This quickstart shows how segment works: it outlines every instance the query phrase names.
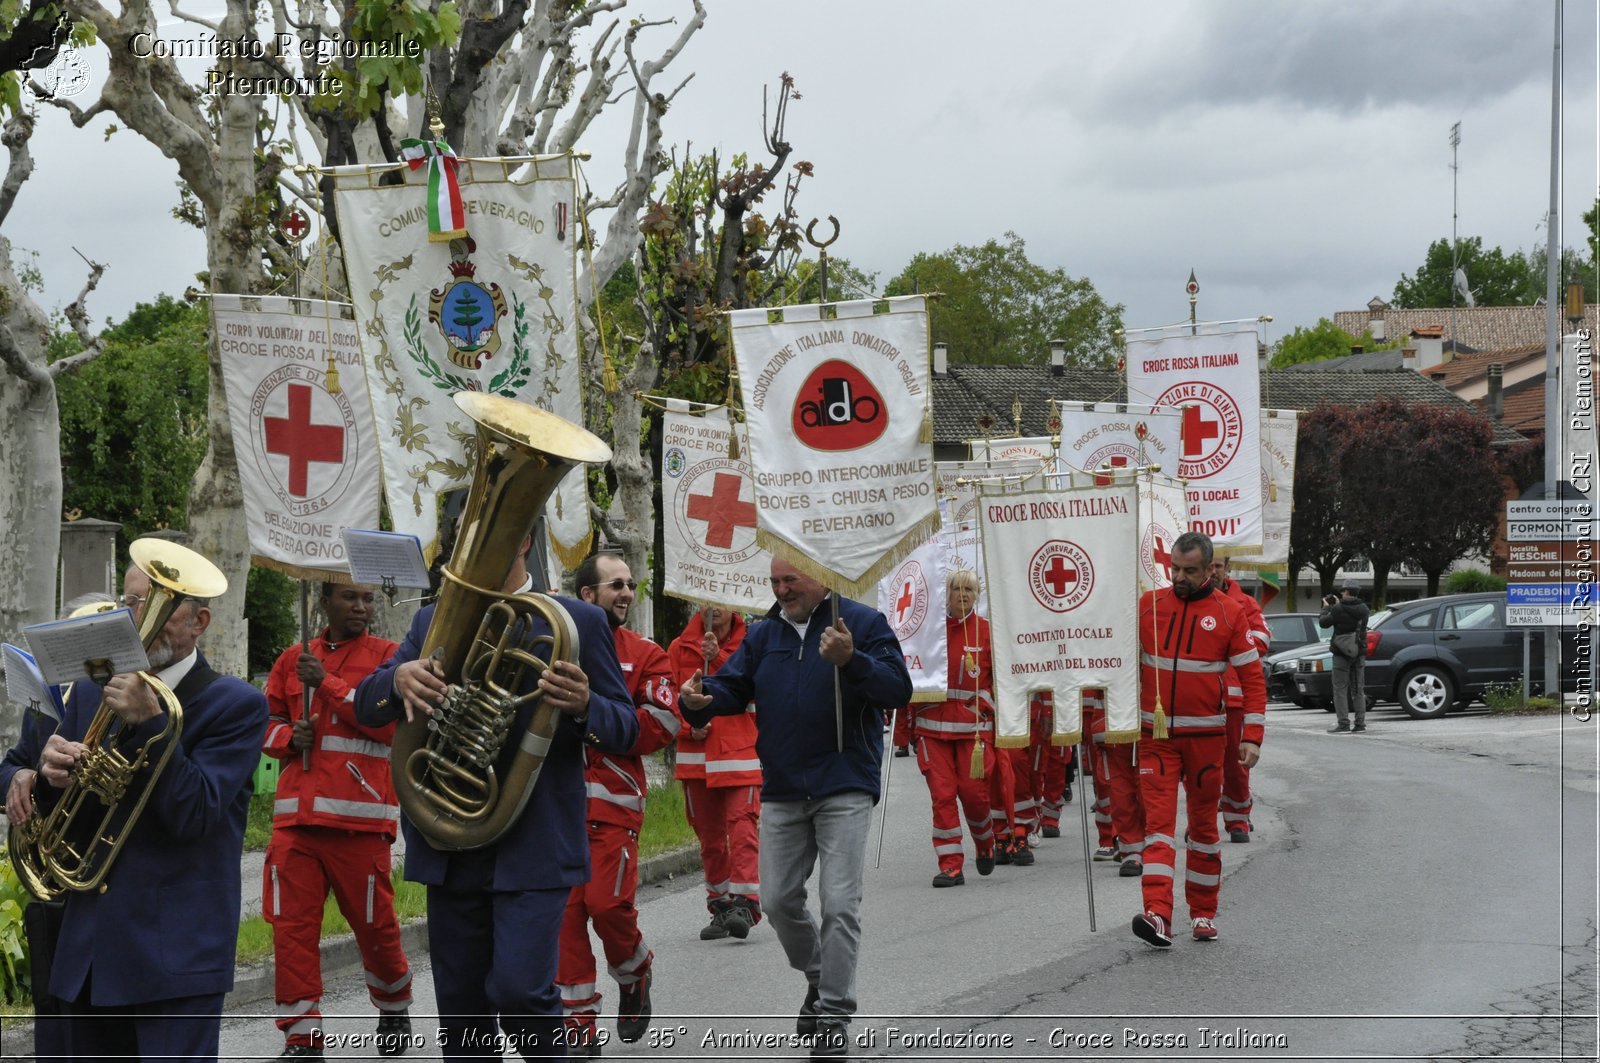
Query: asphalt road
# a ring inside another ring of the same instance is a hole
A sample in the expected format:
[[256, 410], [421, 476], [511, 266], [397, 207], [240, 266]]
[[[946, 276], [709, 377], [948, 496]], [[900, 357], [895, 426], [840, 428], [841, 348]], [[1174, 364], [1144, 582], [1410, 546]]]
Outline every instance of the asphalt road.
[[[981, 879], [968, 861], [966, 887], [934, 891], [927, 791], [911, 760], [893, 760], [881, 864], [868, 870], [854, 1058], [1075, 1059], [1121, 1058], [1428, 1059], [1593, 1059], [1596, 1051], [1597, 726], [1555, 717], [1492, 717], [1480, 710], [1439, 721], [1412, 721], [1390, 706], [1373, 712], [1365, 736], [1327, 735], [1328, 713], [1274, 705], [1256, 778], [1256, 836], [1250, 845], [1225, 845], [1219, 943], [1198, 944], [1181, 935], [1172, 950], [1157, 953], [1131, 937], [1127, 923], [1140, 906], [1137, 881], [1118, 878], [1114, 863], [1091, 867], [1097, 930], [1091, 931], [1078, 803], [1071, 804], [1063, 838], [1044, 843], [1032, 868], [1003, 867]], [[655, 1025], [645, 1042], [604, 1046], [605, 1059], [794, 1059], [807, 1053], [787, 1040], [805, 987], [764, 924], [745, 941], [699, 942], [705, 918], [700, 882], [693, 875], [641, 891], [642, 926], [656, 954]], [[356, 1040], [329, 1049], [330, 1059], [367, 1058], [358, 1041], [376, 1024], [356, 971], [329, 978], [328, 1033]], [[222, 1032], [225, 1058], [271, 1058], [281, 1045], [266, 1002], [228, 1015]], [[416, 1029], [423, 1043], [405, 1058], [435, 1058], [431, 972], [425, 955], [416, 957]], [[615, 986], [606, 982], [606, 1027], [615, 1020]]]

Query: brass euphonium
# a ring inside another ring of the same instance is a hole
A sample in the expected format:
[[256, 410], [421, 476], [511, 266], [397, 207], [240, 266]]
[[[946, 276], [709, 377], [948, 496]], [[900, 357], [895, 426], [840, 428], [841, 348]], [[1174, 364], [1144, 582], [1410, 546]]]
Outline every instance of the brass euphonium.
[[[476, 424], [478, 459], [452, 553], [420, 656], [437, 660], [448, 686], [445, 700], [431, 717], [397, 723], [390, 758], [399, 802], [411, 822], [436, 849], [469, 850], [492, 844], [516, 822], [532, 793], [558, 721], [555, 708], [537, 704], [503, 778], [497, 763], [521, 708], [542, 698], [540, 691], [521, 692], [530, 669], [536, 675], [560, 659], [576, 663], [579, 648], [576, 627], [562, 605], [542, 593], [506, 594], [501, 589], [519, 554], [522, 542], [560, 480], [579, 464], [609, 461], [611, 449], [594, 435], [556, 415], [502, 396], [460, 391], [454, 401]], [[534, 635], [540, 620], [550, 633]]]
[[[105, 890], [104, 881], [143, 810], [182, 733], [183, 711], [174, 692], [149, 672], [138, 674], [152, 689], [167, 718], [163, 731], [130, 751], [118, 747], [119, 718], [102, 700], [81, 741], [87, 750], [74, 767], [71, 779], [48, 813], [8, 830], [8, 850], [20, 878], [33, 897], [52, 901], [67, 891]], [[225, 593], [229, 583], [221, 571], [202, 555], [167, 540], [146, 537], [130, 543], [130, 559], [151, 581], [138, 632], [147, 653], [153, 649], [175, 610], [188, 598], [208, 599]], [[90, 662], [90, 677], [101, 686], [111, 677], [106, 662]]]

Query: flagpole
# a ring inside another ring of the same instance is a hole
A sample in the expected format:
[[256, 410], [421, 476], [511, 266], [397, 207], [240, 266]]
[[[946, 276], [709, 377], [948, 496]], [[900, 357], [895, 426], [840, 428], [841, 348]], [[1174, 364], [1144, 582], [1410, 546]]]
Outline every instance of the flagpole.
[[[302, 652], [310, 655], [309, 581], [301, 578], [301, 604], [300, 612]], [[303, 705], [302, 720], [310, 720], [312, 703], [314, 695], [313, 688], [302, 681], [302, 701]], [[303, 770], [310, 772], [311, 744], [309, 742], [302, 752], [302, 762]]]
[[[1083, 852], [1085, 864], [1085, 877], [1090, 929], [1092, 933], [1096, 931], [1096, 913], [1093, 884], [1092, 855], [1089, 838], [1090, 829], [1087, 810], [1086, 793], [1081, 781], [1083, 776], [1080, 771], [1079, 802]], [[1080, 758], [1080, 767], [1087, 767], [1090, 759], [1087, 750], [1088, 743], [1092, 741], [1092, 736], [1085, 732], [1080, 742], [1085, 748], [1085, 752]], [[1095, 792], [1097, 785], [1090, 770], [1091, 783], [1092, 789], [1088, 792]], [[1081, 722], [1081, 692], [1080, 694], [1080, 726]], [[1106, 710], [1102, 704], [1102, 718]], [[1104, 692], [1103, 699], [1109, 692]]]

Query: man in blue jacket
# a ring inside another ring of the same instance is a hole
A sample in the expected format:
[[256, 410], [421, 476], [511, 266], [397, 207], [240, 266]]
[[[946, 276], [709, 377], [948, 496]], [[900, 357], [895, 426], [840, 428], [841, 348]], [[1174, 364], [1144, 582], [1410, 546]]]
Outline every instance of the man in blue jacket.
[[[774, 557], [770, 578], [777, 603], [714, 677], [693, 677], [681, 688], [680, 710], [692, 727], [704, 727], [713, 716], [742, 714], [750, 700], [757, 702], [757, 752], [764, 771], [760, 833], [760, 868], [764, 909], [792, 967], [804, 973], [809, 987], [797, 1021], [797, 1034], [816, 1034], [812, 1058], [847, 1056], [846, 1028], [857, 1007], [855, 984], [866, 851], [872, 808], [878, 799], [885, 714], [909, 702], [913, 690], [901, 647], [883, 615], [874, 609], [840, 597], [787, 562]], [[806, 908], [806, 884], [820, 851], [822, 858], [818, 884], [822, 923]]]
[[[72, 1058], [167, 1060], [216, 1058], [224, 993], [232, 988], [241, 890], [240, 862], [250, 787], [268, 717], [265, 695], [243, 680], [215, 674], [195, 646], [212, 618], [206, 601], [187, 597], [177, 606], [149, 654], [152, 673], [173, 690], [183, 710], [182, 734], [151, 745], [153, 761], [167, 744], [176, 744], [164, 769], [150, 789], [148, 802], [111, 869], [103, 890], [68, 894], [49, 989], [67, 1008], [67, 1054]], [[68, 783], [72, 767], [85, 755], [82, 739], [102, 700], [93, 683], [74, 683], [60, 730], [44, 744], [35, 796], [44, 812]], [[167, 716], [148, 685], [137, 675], [117, 675], [103, 689], [104, 704], [121, 720], [119, 748], [136, 748], [166, 730]], [[133, 568], [123, 587], [138, 616], [148, 595], [149, 577]]]
[[[562, 1002], [554, 985], [563, 915], [571, 888], [589, 879], [583, 744], [613, 752], [626, 751], [637, 738], [637, 721], [603, 610], [574, 598], [555, 597], [571, 616], [579, 634], [579, 664], [562, 661], [526, 682], [529, 690], [536, 681], [546, 700], [563, 714], [526, 807], [498, 842], [463, 852], [435, 849], [404, 814], [405, 878], [428, 885], [428, 930], [444, 1058], [499, 1057], [510, 1046], [526, 1059], [564, 1058]], [[394, 657], [357, 686], [356, 717], [368, 727], [428, 715], [443, 701], [446, 683], [432, 660], [417, 660], [435, 610], [432, 605], [421, 610]], [[527, 537], [501, 589], [510, 594], [534, 589], [524, 561], [532, 539]], [[524, 734], [535, 705], [522, 708], [510, 734]], [[498, 761], [503, 774], [520, 745], [509, 740]]]

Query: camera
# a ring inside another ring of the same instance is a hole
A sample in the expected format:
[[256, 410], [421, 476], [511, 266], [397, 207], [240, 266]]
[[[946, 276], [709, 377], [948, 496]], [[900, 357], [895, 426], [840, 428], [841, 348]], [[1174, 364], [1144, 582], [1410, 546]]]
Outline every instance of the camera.
[[1330, 594], [1325, 596], [1322, 600], [1325, 605], [1331, 606], [1337, 604], [1339, 600], [1335, 595]]

